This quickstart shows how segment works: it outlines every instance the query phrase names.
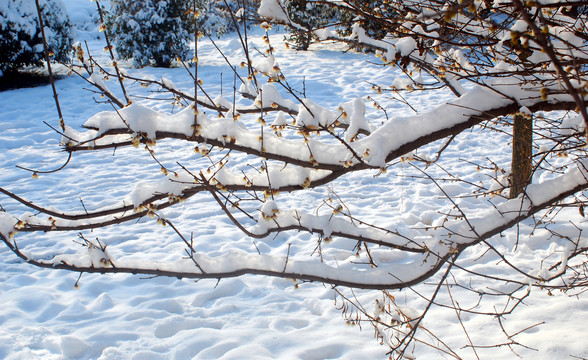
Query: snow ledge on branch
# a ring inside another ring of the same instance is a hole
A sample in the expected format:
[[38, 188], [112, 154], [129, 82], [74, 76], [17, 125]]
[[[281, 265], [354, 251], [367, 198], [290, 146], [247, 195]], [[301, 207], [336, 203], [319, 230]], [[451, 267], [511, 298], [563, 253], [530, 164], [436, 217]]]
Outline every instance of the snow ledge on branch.
[[287, 14], [283, 5], [280, 0], [261, 0], [260, 7], [259, 5], [258, 13], [261, 17], [289, 23], [289, 18]]

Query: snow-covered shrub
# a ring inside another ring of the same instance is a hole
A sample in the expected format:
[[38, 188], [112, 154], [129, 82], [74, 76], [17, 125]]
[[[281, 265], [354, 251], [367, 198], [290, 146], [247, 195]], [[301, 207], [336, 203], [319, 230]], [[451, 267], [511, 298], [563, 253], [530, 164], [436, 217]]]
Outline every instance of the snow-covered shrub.
[[[169, 67], [175, 58], [188, 59], [188, 44], [194, 37], [194, 15], [191, 1], [173, 0], [112, 0], [111, 14], [108, 24], [108, 32], [112, 35], [117, 52], [122, 59], [134, 59], [134, 65], [140, 67], [149, 65], [153, 61], [157, 67]], [[198, 11], [202, 10], [202, 0], [197, 0]]]
[[[296, 26], [289, 26], [290, 34], [286, 39], [294, 44], [296, 48], [306, 50], [310, 44], [317, 40], [314, 30], [328, 28], [343, 36], [348, 36], [352, 34], [355, 23], [364, 30], [366, 34], [375, 39], [383, 39], [389, 29], [389, 24], [380, 18], [391, 19], [395, 17], [395, 12], [385, 5], [385, 0], [372, 0], [368, 1], [356, 0], [350, 0], [345, 2], [355, 10], [345, 6], [330, 4], [329, 5], [306, 0], [283, 0], [283, 6], [287, 13], [290, 21]], [[358, 14], [377, 14], [378, 17], [367, 18]]]
[[140, 67], [150, 65], [152, 61], [159, 67], [169, 67], [173, 59], [178, 58], [185, 60], [189, 57], [188, 45], [194, 38], [194, 16], [197, 17], [197, 26], [199, 31], [205, 34], [220, 36], [236, 28], [233, 16], [240, 8], [249, 9], [256, 8], [259, 0], [232, 1], [216, 0], [196, 0], [196, 15], [192, 10], [194, 5], [193, 1], [171, 0], [113, 0], [108, 25], [109, 33], [113, 36], [115, 47], [121, 59], [134, 59], [134, 65]]
[[[352, 27], [356, 23], [361, 27], [370, 38], [377, 39], [383, 39], [391, 29], [390, 20], [399, 16], [394, 9], [386, 5], [386, 0], [372, 0], [368, 1], [356, 0], [350, 0], [350, 2], [356, 10], [357, 8], [360, 15], [355, 12], [346, 11], [343, 7], [338, 11], [340, 22], [337, 27], [338, 32], [344, 36], [349, 35], [353, 32]], [[367, 17], [367, 15], [372, 15], [372, 17]]]
[[327, 5], [319, 4], [305, 0], [287, 0], [283, 3], [291, 21], [301, 27], [290, 27], [290, 34], [287, 38], [287, 40], [294, 43], [296, 48], [303, 50], [307, 50], [310, 44], [314, 41], [316, 37], [312, 31], [327, 25], [341, 14], [334, 7]]
[[[31, 65], [39, 65], [44, 57], [44, 49], [35, 2], [31, 0], [1, 0], [0, 5], [0, 74], [15, 71], [19, 68]], [[45, 28], [45, 32], [48, 48], [54, 60], [64, 62], [68, 60], [72, 42], [72, 26], [67, 11], [61, 0], [41, 0], [40, 4]]]
[[201, 30], [210, 35], [216, 35], [218, 38], [228, 32], [230, 28], [235, 28], [232, 25], [231, 12], [236, 13], [230, 3], [228, 8], [223, 1], [204, 1], [201, 16], [201, 24], [200, 26]]
[[218, 36], [219, 37], [229, 32], [236, 30], [239, 23], [235, 24], [234, 18], [238, 20], [243, 16], [247, 18], [247, 14], [255, 13], [259, 6], [260, 0], [243, 0], [239, 1], [235, 0], [209, 0], [203, 2], [204, 8], [202, 14], [202, 23], [201, 27], [205, 33]]

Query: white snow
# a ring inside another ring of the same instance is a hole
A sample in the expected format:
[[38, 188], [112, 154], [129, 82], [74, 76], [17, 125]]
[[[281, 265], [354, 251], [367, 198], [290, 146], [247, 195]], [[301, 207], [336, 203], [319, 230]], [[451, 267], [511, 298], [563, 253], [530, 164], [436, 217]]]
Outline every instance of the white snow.
[[259, 8], [258, 13], [261, 17], [268, 18], [287, 23], [289, 23], [289, 18], [285, 11], [285, 7], [280, 0], [261, 0]]
[[18, 220], [9, 214], [0, 212], [0, 234], [6, 238], [12, 238], [14, 235], [16, 229], [15, 228], [16, 223], [17, 225]]

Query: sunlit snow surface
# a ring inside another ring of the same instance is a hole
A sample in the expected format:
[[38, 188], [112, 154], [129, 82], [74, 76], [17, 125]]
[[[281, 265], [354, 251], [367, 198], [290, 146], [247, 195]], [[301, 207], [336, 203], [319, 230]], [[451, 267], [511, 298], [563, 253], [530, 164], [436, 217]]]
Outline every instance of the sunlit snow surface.
[[[235, 279], [193, 281], [162, 278], [148, 279], [127, 275], [83, 275], [76, 290], [77, 274], [36, 269], [17, 259], [6, 247], [0, 249], [0, 359], [385, 359], [388, 349], [378, 344], [368, 323], [362, 328], [347, 326], [335, 304], [333, 291], [321, 284], [302, 284], [296, 289], [292, 281], [250, 275]], [[50, 86], [0, 92], [0, 185], [42, 206], [59, 205], [61, 211], [81, 211], [110, 205], [134, 192], [136, 182], [161, 180], [160, 168], [145, 151], [131, 148], [76, 154], [65, 170], [33, 180], [30, 173], [16, 168], [15, 164], [41, 170], [59, 167], [67, 158], [58, 145], [61, 137], [43, 123], [58, 124]], [[434, 223], [450, 205], [430, 181], [410, 177], [420, 175], [407, 163], [398, 163], [386, 175], [375, 177], [375, 171], [352, 174], [335, 181], [330, 188], [319, 188], [298, 194], [282, 194], [276, 199], [279, 207], [313, 212], [334, 190], [358, 218], [377, 224], [409, 230]], [[309, 53], [286, 50], [281, 44], [282, 34], [271, 37], [280, 67], [296, 89], [306, 88], [306, 96], [319, 105], [336, 110], [338, 104], [374, 94], [370, 83], [391, 84], [397, 74], [390, 68], [375, 66], [371, 55], [338, 52], [319, 46]], [[516, 341], [539, 351], [520, 347], [512, 348], [525, 359], [550, 359], [588, 356], [584, 338], [588, 308], [584, 297], [574, 298], [557, 292], [552, 297], [536, 288], [515, 313], [504, 319], [505, 329], [511, 334], [541, 322], [545, 323], [515, 337]], [[302, 249], [317, 241], [313, 236], [292, 232], [256, 241], [245, 236], [232, 225], [210, 196], [202, 195], [163, 212], [187, 237], [193, 231], [196, 249], [215, 257], [226, 251], [261, 252], [285, 257], [289, 246]], [[134, 224], [83, 232], [85, 238], [103, 240], [114, 259], [173, 261], [182, 258], [185, 246], [171, 230], [146, 219]], [[509, 163], [509, 147], [503, 135], [472, 130], [461, 134], [445, 153], [443, 165], [472, 182], [480, 179], [460, 159], [483, 162], [487, 156], [503, 167]], [[113, 110], [109, 105], [96, 103], [84, 80], [72, 76], [56, 82], [67, 124], [76, 130], [97, 112]], [[199, 44], [201, 79], [216, 97], [222, 90], [224, 98], [232, 98], [232, 74], [222, 58], [207, 40]], [[76, 254], [85, 252], [74, 233], [20, 234], [16, 238], [20, 246], [47, 260], [57, 253]], [[472, 350], [462, 347], [469, 343], [453, 311], [433, 307], [423, 325], [465, 358], [475, 358]], [[492, 345], [508, 342], [495, 320], [463, 314], [461, 319], [475, 345]], [[73, 20], [81, 24], [77, 40], [88, 40], [92, 52], [106, 64], [102, 41], [95, 40], [97, 33], [87, 23], [95, 3], [66, 0]], [[478, 247], [463, 255], [462, 266], [499, 276], [507, 271], [497, 257]], [[530, 272], [542, 258], [559, 249], [548, 242], [548, 234], [538, 232], [529, 242], [541, 250], [533, 252], [519, 244], [518, 264]], [[190, 146], [174, 141], [161, 141], [156, 148], [159, 160], [172, 167], [175, 163], [194, 164], [194, 154]], [[192, 84], [184, 69], [128, 69], [134, 75], [160, 79], [189, 92]], [[451, 98], [451, 94], [412, 94], [411, 103], [420, 110], [428, 110]], [[243, 52], [236, 37], [230, 36], [217, 42], [237, 65]], [[399, 303], [421, 311], [426, 303], [411, 291], [393, 293]], [[481, 358], [516, 358], [508, 346], [477, 350]], [[492, 240], [495, 247], [509, 253], [515, 244], [515, 233], [511, 230]], [[391, 117], [414, 115], [408, 107], [390, 100], [384, 104]], [[476, 304], [477, 298], [452, 288], [452, 295], [465, 307]], [[424, 359], [441, 358], [440, 354], [427, 347], [419, 347], [415, 353]], [[0, 205], [18, 215], [25, 209], [3, 197]], [[139, 99], [135, 101], [169, 113], [169, 104]], [[445, 183], [443, 188], [450, 196], [464, 191], [460, 184]], [[357, 295], [368, 302], [378, 294], [358, 290]], [[429, 295], [433, 286], [423, 285], [415, 289]], [[460, 281], [467, 283], [468, 274], [455, 272]], [[475, 205], [474, 199], [463, 199], [462, 206]], [[252, 40], [262, 49], [264, 44], [256, 35]], [[378, 122], [372, 110], [367, 120]], [[566, 216], [579, 222], [577, 212]], [[434, 155], [436, 146], [422, 151]], [[443, 301], [449, 300], [445, 289], [440, 296]], [[374, 256], [388, 256], [375, 248]], [[326, 254], [336, 260], [336, 250]]]

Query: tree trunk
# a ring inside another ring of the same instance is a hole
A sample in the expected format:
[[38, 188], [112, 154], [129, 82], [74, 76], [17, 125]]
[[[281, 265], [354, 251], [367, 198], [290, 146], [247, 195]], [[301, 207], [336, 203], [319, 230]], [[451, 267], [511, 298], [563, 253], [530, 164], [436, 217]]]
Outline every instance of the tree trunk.
[[532, 174], [532, 143], [533, 139], [532, 126], [532, 118], [521, 115], [515, 115], [514, 118], [511, 171], [511, 176], [510, 181], [511, 185], [509, 198], [516, 198], [526, 187], [531, 182]]

